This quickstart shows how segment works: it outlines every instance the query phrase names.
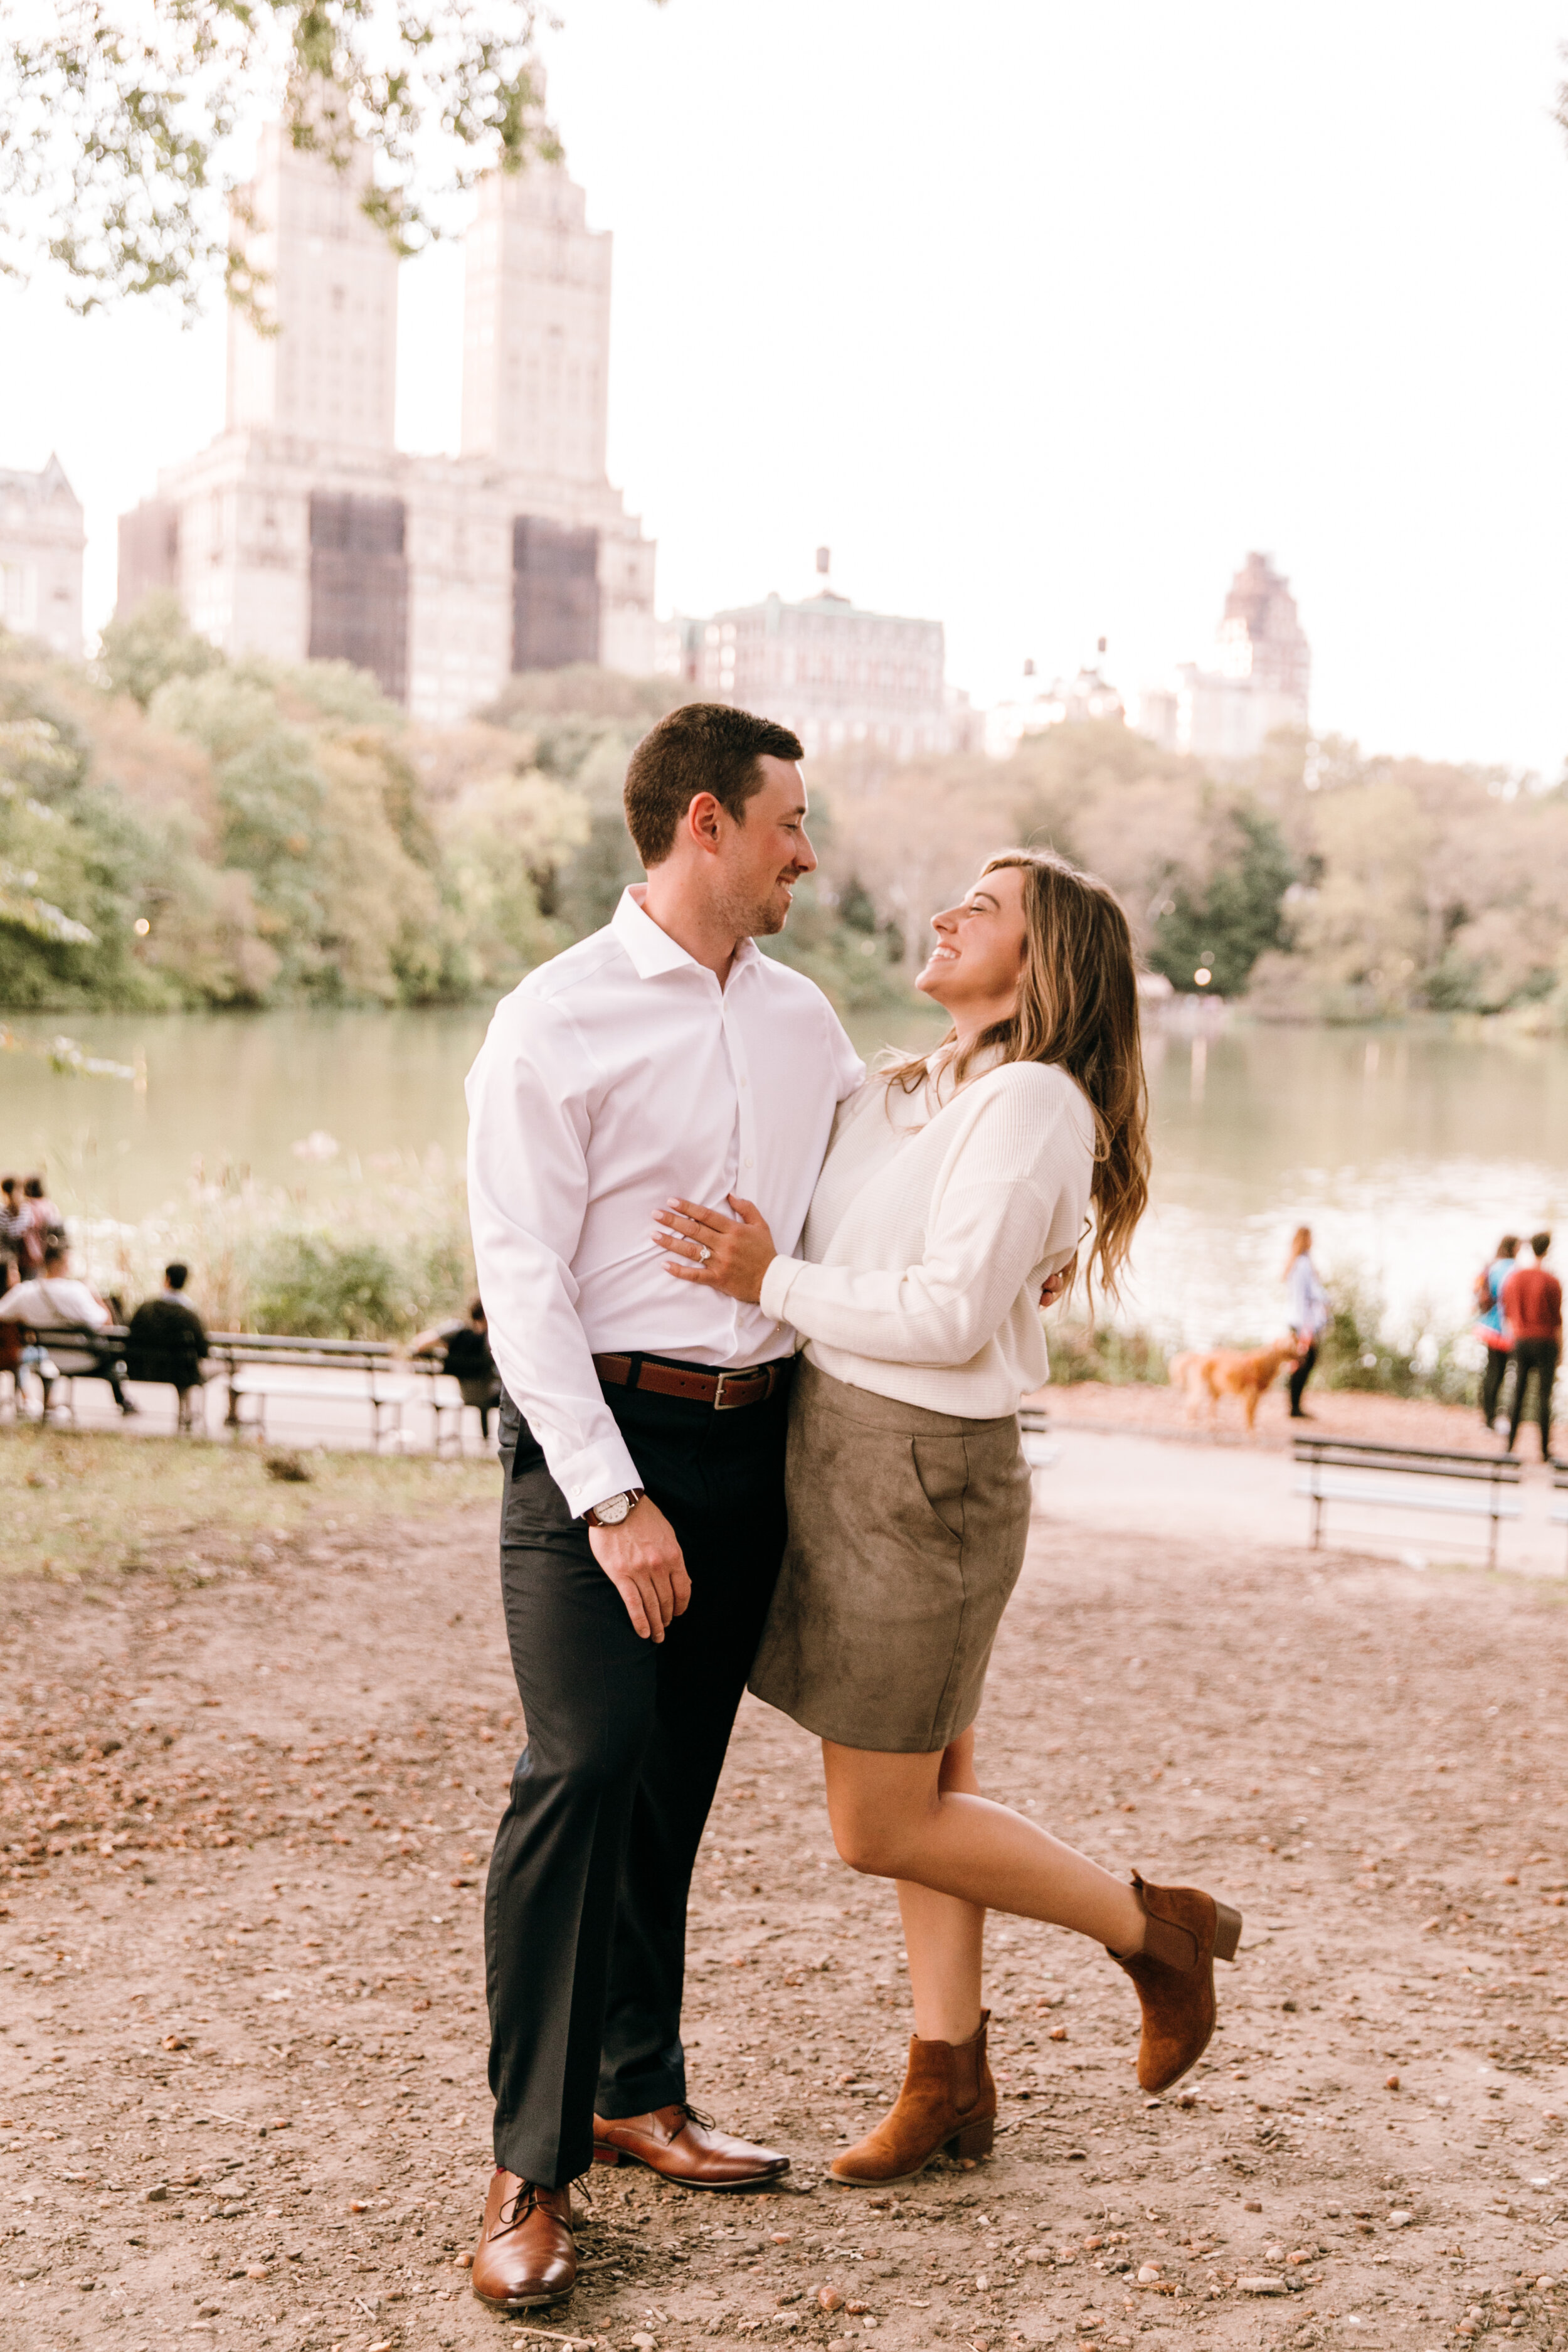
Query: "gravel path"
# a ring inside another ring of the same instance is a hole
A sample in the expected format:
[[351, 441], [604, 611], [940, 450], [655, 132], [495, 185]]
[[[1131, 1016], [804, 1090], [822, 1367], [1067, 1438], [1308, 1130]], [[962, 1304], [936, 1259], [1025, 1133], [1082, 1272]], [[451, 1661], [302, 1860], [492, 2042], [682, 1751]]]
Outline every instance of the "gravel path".
[[[1249, 1926], [1209, 2060], [1178, 2095], [1148, 2104], [1134, 2085], [1132, 1995], [1103, 1955], [1033, 1925], [994, 1923], [990, 1987], [1004, 2123], [996, 2158], [879, 2198], [826, 2186], [823, 2162], [893, 2095], [908, 2025], [891, 1891], [847, 1874], [831, 1853], [812, 1743], [748, 1701], [699, 1872], [689, 2013], [694, 2097], [795, 2157], [789, 2192], [730, 2200], [678, 2194], [638, 2173], [595, 2172], [579, 2294], [543, 2337], [614, 2347], [1114, 2345], [1448, 2347], [1490, 2330], [1528, 2346], [1568, 2345], [1568, 2241], [1563, 1774], [1568, 1621], [1556, 1589], [1277, 1549], [1109, 1537], [1043, 1520], [998, 1649], [979, 1746], [987, 1783], [1105, 1859], [1208, 1884], [1243, 1906]], [[479, 1906], [487, 1845], [520, 1731], [499, 1633], [488, 1510], [413, 1525], [338, 1524], [183, 1590], [154, 1564], [86, 1590], [32, 1580], [0, 1590], [0, 1957], [6, 1980], [0, 2054], [0, 2344], [22, 2351], [210, 2344], [346, 2351], [538, 2341], [474, 2304], [465, 2273], [488, 2164]]]

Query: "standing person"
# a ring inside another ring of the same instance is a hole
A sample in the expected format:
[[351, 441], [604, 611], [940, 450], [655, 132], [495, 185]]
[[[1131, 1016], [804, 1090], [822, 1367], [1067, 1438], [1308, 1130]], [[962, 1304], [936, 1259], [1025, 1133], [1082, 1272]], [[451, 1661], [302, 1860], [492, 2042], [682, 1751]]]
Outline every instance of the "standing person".
[[1511, 1344], [1514, 1379], [1506, 1451], [1512, 1452], [1522, 1415], [1527, 1383], [1532, 1373], [1536, 1379], [1538, 1420], [1543, 1460], [1550, 1460], [1552, 1393], [1562, 1349], [1563, 1291], [1558, 1278], [1544, 1265], [1552, 1236], [1543, 1230], [1530, 1238], [1533, 1264], [1511, 1273], [1502, 1286], [1501, 1305]]
[[64, 1242], [64, 1221], [57, 1205], [48, 1198], [41, 1173], [25, 1179], [21, 1213], [24, 1221], [21, 1235], [21, 1263], [24, 1278], [37, 1273], [43, 1266], [47, 1249], [52, 1238]]
[[1481, 1385], [1480, 1405], [1483, 1426], [1490, 1432], [1496, 1422], [1503, 1381], [1511, 1358], [1511, 1345], [1502, 1313], [1500, 1298], [1503, 1285], [1514, 1268], [1520, 1244], [1518, 1237], [1506, 1234], [1500, 1241], [1494, 1259], [1477, 1276], [1475, 1302], [1479, 1310], [1474, 1328], [1487, 1349]]
[[783, 1464], [793, 1333], [768, 1313], [667, 1282], [648, 1233], [651, 1211], [673, 1195], [753, 1187], [779, 1234], [797, 1246], [838, 1100], [862, 1083], [863, 1069], [821, 992], [754, 943], [784, 926], [795, 883], [814, 868], [795, 735], [727, 706], [689, 705], [663, 719], [633, 751], [624, 790], [627, 822], [648, 879], [623, 894], [610, 925], [529, 974], [498, 1009], [469, 1078], [469, 1190], [477, 1268], [503, 1385], [501, 1585], [527, 1738], [491, 1858], [485, 1912], [496, 2161], [471, 2276], [476, 2294], [504, 2310], [560, 2301], [576, 2280], [569, 2184], [591, 2160], [637, 2161], [689, 2188], [739, 2188], [779, 2177], [789, 2158], [714, 2131], [691, 2109], [680, 2033], [686, 1906], [691, 1870], [778, 1570], [785, 1536]]
[[1092, 1204], [1092, 1272], [1113, 1292], [1147, 1195], [1148, 1146], [1134, 960], [1124, 913], [1109, 889], [1046, 851], [1009, 851], [989, 861], [963, 905], [933, 918], [937, 940], [917, 984], [953, 1015], [938, 1053], [895, 1066], [841, 1110], [807, 1223], [804, 1259], [776, 1249], [765, 1215], [738, 1198], [733, 1217], [687, 1200], [659, 1221], [669, 1269], [687, 1289], [714, 1287], [796, 1327], [808, 1342], [791, 1402], [787, 1558], [750, 1682], [753, 1691], [821, 1738], [830, 1818], [840, 1854], [855, 1869], [897, 1881], [915, 2014], [907, 2075], [893, 2114], [831, 2167], [838, 2181], [865, 2186], [910, 2178], [942, 2147], [976, 2157], [990, 2150], [998, 2097], [987, 2061], [981, 1949], [988, 1908], [1067, 1927], [1101, 1943], [1132, 1979], [1143, 2007], [1140, 2081], [1161, 2091], [1196, 2063], [1215, 2027], [1213, 1959], [1235, 1956], [1240, 1917], [1199, 1888], [1123, 1882], [1022, 1815], [983, 1797], [974, 1768], [974, 1728], [994, 1636], [1025, 1557], [1030, 1477], [1019, 1448], [1017, 1405], [1050, 1371], [1036, 1300], [1043, 1277], [1071, 1262]]
[[204, 1366], [209, 1344], [203, 1321], [184, 1295], [190, 1271], [183, 1262], [166, 1265], [162, 1293], [139, 1306], [129, 1322], [126, 1344], [127, 1378], [134, 1381], [173, 1385], [178, 1395], [178, 1427], [184, 1432], [195, 1428], [196, 1407], [203, 1395]]
[[29, 1223], [23, 1202], [20, 1180], [14, 1176], [5, 1176], [0, 1182], [0, 1296], [24, 1277], [21, 1264], [25, 1237]]
[[134, 1415], [138, 1409], [123, 1393], [118, 1356], [74, 1335], [107, 1329], [112, 1320], [107, 1304], [85, 1283], [71, 1276], [68, 1253], [63, 1238], [57, 1235], [45, 1244], [41, 1273], [15, 1286], [0, 1301], [0, 1318], [25, 1323], [41, 1336], [57, 1330], [62, 1336], [58, 1342], [50, 1341], [36, 1367], [42, 1389], [44, 1419], [47, 1417], [56, 1376], [91, 1377], [106, 1381], [123, 1416]]
[[1282, 1278], [1286, 1284], [1288, 1318], [1298, 1349], [1297, 1362], [1289, 1381], [1291, 1418], [1311, 1418], [1301, 1402], [1317, 1359], [1319, 1339], [1332, 1318], [1328, 1297], [1311, 1257], [1312, 1230], [1304, 1225], [1295, 1230]]

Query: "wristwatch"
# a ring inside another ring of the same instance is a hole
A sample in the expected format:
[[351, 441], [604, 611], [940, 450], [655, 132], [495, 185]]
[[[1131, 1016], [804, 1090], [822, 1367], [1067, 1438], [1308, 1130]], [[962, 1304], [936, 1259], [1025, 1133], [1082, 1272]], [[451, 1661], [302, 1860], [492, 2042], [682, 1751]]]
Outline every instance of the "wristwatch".
[[605, 1528], [618, 1526], [626, 1520], [643, 1494], [643, 1489], [630, 1489], [612, 1496], [586, 1511], [583, 1516], [591, 1525]]

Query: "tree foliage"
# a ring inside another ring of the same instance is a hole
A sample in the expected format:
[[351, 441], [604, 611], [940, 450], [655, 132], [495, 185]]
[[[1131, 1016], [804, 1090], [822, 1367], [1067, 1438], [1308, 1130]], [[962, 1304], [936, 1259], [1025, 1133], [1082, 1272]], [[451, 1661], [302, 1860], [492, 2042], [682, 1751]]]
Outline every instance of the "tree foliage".
[[[1155, 922], [1149, 950], [1150, 967], [1168, 977], [1178, 992], [1190, 992], [1211, 986], [1215, 993], [1236, 997], [1245, 992], [1259, 957], [1287, 945], [1284, 898], [1295, 877], [1293, 863], [1278, 824], [1256, 807], [1238, 803], [1227, 811], [1228, 837], [1204, 884], [1176, 879]], [[1210, 972], [1212, 980], [1199, 983], [1196, 975], [1201, 970]]]
[[1011, 844], [1047, 844], [1104, 878], [1119, 894], [1145, 961], [1189, 992], [1200, 965], [1213, 971], [1212, 989], [1280, 1018], [1365, 1020], [1426, 1010], [1511, 1014], [1526, 1022], [1568, 1025], [1568, 959], [1561, 912], [1568, 893], [1568, 782], [1549, 791], [1503, 770], [1366, 755], [1343, 740], [1276, 737], [1257, 758], [1210, 775], [1197, 760], [1167, 753], [1117, 721], [1054, 727], [998, 763], [967, 755], [905, 764], [857, 754], [814, 765], [811, 788], [830, 799], [834, 823], [822, 862], [829, 888], [868, 892], [881, 919], [895, 920], [907, 935], [909, 968], [925, 958], [928, 912], [959, 897], [989, 853]]
[[436, 235], [443, 202], [491, 168], [512, 170], [560, 151], [544, 119], [530, 50], [539, 10], [529, 0], [14, 0], [0, 32], [0, 271], [23, 276], [45, 255], [63, 269], [79, 312], [124, 296], [168, 291], [193, 314], [209, 280], [222, 271], [232, 299], [264, 315], [266, 292], [246, 275], [235, 145], [242, 129], [280, 116], [296, 148], [320, 153], [342, 172], [361, 142], [375, 158], [362, 208], [403, 255]]

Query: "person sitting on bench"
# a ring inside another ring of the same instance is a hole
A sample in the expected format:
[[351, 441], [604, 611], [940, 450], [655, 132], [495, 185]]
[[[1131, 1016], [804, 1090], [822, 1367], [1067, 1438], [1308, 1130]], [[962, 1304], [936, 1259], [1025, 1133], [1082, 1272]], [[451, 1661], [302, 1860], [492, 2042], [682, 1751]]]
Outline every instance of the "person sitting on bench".
[[180, 1430], [193, 1429], [204, 1376], [203, 1367], [208, 1349], [207, 1335], [200, 1317], [183, 1295], [188, 1279], [188, 1266], [176, 1261], [164, 1267], [164, 1291], [139, 1306], [128, 1327], [126, 1348], [127, 1377], [134, 1381], [172, 1385], [178, 1393]]
[[43, 1417], [47, 1419], [55, 1379], [61, 1377], [90, 1377], [103, 1380], [110, 1386], [122, 1415], [135, 1414], [137, 1409], [123, 1393], [118, 1350], [109, 1345], [94, 1346], [89, 1335], [110, 1325], [110, 1310], [88, 1285], [70, 1276], [68, 1251], [62, 1237], [46, 1244], [41, 1274], [15, 1286], [0, 1301], [0, 1318], [20, 1322], [41, 1336], [57, 1331], [63, 1335], [58, 1343], [50, 1341], [35, 1364], [43, 1391]]

